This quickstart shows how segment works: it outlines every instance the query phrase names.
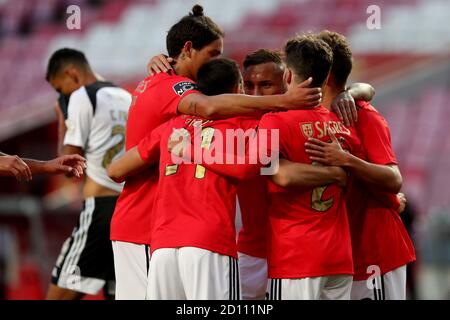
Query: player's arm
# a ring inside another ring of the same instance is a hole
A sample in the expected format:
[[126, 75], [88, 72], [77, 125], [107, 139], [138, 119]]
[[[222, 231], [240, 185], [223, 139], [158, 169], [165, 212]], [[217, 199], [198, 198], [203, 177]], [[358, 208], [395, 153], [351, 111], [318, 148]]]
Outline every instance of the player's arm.
[[316, 161], [325, 165], [334, 166], [339, 166], [349, 170], [352, 173], [359, 179], [370, 185], [383, 189], [384, 191], [397, 194], [400, 190], [402, 185], [402, 178], [398, 166], [394, 164], [383, 165], [371, 163], [361, 159], [343, 150], [335, 135], [329, 130], [327, 130], [332, 141], [330, 144], [310, 137], [305, 145], [306, 151], [309, 155], [312, 161]]
[[127, 151], [125, 155], [116, 160], [112, 162], [107, 171], [110, 178], [116, 182], [120, 183], [124, 181], [129, 176], [137, 173], [149, 165], [141, 158], [137, 147], [133, 147], [133, 148]]
[[17, 181], [28, 181], [32, 179], [32, 174], [30, 169], [26, 163], [19, 157], [15, 155], [8, 155], [4, 153], [0, 152], [0, 176], [4, 176], [15, 177]]
[[121, 183], [128, 177], [136, 174], [146, 168], [159, 162], [161, 133], [163, 126], [160, 126], [152, 131], [152, 132], [140, 141], [138, 145], [129, 150], [120, 158], [112, 162], [107, 171], [109, 177], [116, 182]]
[[310, 109], [318, 105], [321, 99], [321, 88], [309, 88], [313, 78], [309, 78], [296, 87], [289, 90], [284, 94], [268, 96], [254, 96], [239, 94], [225, 94], [214, 96], [207, 96], [200, 93], [194, 93], [184, 96], [178, 105], [178, 110], [180, 113], [200, 116], [209, 119], [213, 119], [224, 118], [241, 115], [254, 115], [263, 112], [276, 111], [280, 111], [292, 109]]
[[336, 183], [341, 186], [345, 186], [347, 181], [347, 173], [341, 167], [331, 166], [316, 166], [308, 164], [291, 162], [291, 161], [284, 159], [280, 159], [279, 170], [275, 175], [271, 176], [272, 181], [276, 184], [284, 188], [291, 189], [307, 189]]
[[33, 174], [69, 174], [78, 177], [82, 176], [86, 167], [86, 160], [81, 156], [77, 154], [67, 154], [69, 155], [64, 155], [51, 160], [46, 161], [42, 161], [31, 159], [23, 159], [30, 169]]
[[19, 181], [23, 180], [27, 181], [31, 180], [33, 174], [54, 174], [71, 173], [78, 177], [83, 174], [85, 167], [85, 159], [78, 155], [73, 155], [63, 156], [47, 161], [41, 161], [33, 159], [22, 159], [17, 156], [11, 156], [0, 152], [0, 175], [13, 176]]
[[371, 101], [375, 94], [375, 90], [371, 85], [364, 83], [354, 83], [349, 86], [334, 99], [331, 105], [332, 111], [343, 121], [346, 126], [350, 126], [354, 125], [358, 118], [358, 115], [355, 103], [355, 100]]

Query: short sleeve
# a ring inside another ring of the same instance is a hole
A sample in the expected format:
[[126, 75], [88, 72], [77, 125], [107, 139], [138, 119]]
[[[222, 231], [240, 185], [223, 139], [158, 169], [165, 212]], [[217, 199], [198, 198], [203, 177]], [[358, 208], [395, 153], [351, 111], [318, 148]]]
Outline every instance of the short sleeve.
[[285, 124], [276, 113], [269, 113], [262, 117], [259, 123], [258, 130], [258, 134], [259, 142], [264, 144], [265, 140], [267, 142], [266, 146], [267, 154], [274, 154], [274, 152], [278, 152], [285, 156], [287, 150], [285, 141], [283, 139], [287, 136], [281, 133], [285, 131]]
[[168, 112], [174, 116], [178, 115], [178, 106], [181, 100], [185, 97], [191, 94], [196, 93], [200, 93], [197, 84], [191, 80], [187, 78], [179, 77], [174, 77], [169, 79], [169, 84], [165, 84], [165, 91], [169, 101], [171, 102], [167, 104], [166, 112]]
[[64, 140], [64, 145], [71, 145], [85, 149], [90, 132], [91, 125], [94, 113], [92, 105], [86, 92], [84, 86], [82, 88], [74, 92], [70, 97], [67, 110], [68, 114], [66, 122], [67, 129]]
[[394, 152], [392, 146], [390, 132], [387, 122], [379, 113], [374, 110], [361, 109], [358, 114], [359, 118], [357, 126], [357, 130], [362, 142], [362, 144], [366, 152], [367, 160], [372, 163], [384, 165], [393, 164], [397, 164], [397, 160]]
[[149, 134], [141, 140], [137, 146], [138, 151], [143, 161], [148, 162], [159, 148], [159, 146], [163, 132], [167, 127], [169, 123], [164, 123], [156, 128]]

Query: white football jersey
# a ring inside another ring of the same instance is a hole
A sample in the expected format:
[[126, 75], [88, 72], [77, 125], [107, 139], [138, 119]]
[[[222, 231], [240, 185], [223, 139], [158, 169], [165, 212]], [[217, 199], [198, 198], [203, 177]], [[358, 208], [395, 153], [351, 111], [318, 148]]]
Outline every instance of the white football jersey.
[[123, 155], [125, 151], [125, 136], [128, 111], [132, 99], [130, 93], [123, 89], [116, 86], [109, 82], [98, 81], [96, 83], [82, 87], [72, 93], [69, 100], [66, 123], [67, 129], [64, 140], [64, 145], [69, 145], [80, 147], [84, 150], [87, 166], [86, 172], [87, 176], [97, 183], [118, 192], [122, 190], [123, 184], [116, 183], [107, 176], [107, 166], [115, 159]]

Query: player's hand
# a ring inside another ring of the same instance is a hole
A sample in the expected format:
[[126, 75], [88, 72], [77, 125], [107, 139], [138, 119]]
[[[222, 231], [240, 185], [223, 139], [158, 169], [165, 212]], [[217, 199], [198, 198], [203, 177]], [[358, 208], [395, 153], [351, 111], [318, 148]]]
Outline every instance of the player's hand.
[[69, 176], [74, 176], [79, 178], [83, 175], [86, 168], [86, 160], [81, 156], [77, 154], [67, 155], [61, 156], [52, 160], [47, 161], [45, 164], [46, 172], [52, 174], [65, 174]]
[[344, 91], [338, 95], [333, 101], [331, 107], [332, 110], [346, 126], [352, 126], [356, 123], [357, 119], [357, 111], [354, 99], [348, 91]]
[[333, 131], [328, 128], [328, 133], [331, 139], [331, 143], [324, 142], [314, 138], [309, 138], [305, 145], [305, 150], [308, 155], [312, 161], [316, 161], [322, 164], [332, 166], [345, 166], [347, 159], [348, 154], [343, 149]]
[[399, 205], [398, 211], [400, 214], [405, 210], [407, 201], [406, 197], [403, 193], [399, 193], [398, 192], [397, 197], [400, 203], [400, 207]]
[[152, 75], [157, 74], [163, 72], [167, 72], [172, 69], [171, 63], [173, 63], [174, 59], [163, 54], [159, 54], [159, 55], [152, 57], [148, 64], [147, 65], [147, 70], [149, 75]]
[[30, 169], [28, 165], [19, 157], [15, 155], [10, 156], [9, 154], [5, 156], [0, 156], [0, 175], [13, 176], [15, 177], [17, 181], [28, 181], [32, 180], [32, 174]]
[[285, 94], [286, 100], [285, 107], [288, 109], [311, 109], [319, 105], [321, 102], [322, 95], [321, 88], [317, 87], [313, 88], [308, 87], [312, 84], [312, 78], [310, 77], [297, 86], [288, 90]]

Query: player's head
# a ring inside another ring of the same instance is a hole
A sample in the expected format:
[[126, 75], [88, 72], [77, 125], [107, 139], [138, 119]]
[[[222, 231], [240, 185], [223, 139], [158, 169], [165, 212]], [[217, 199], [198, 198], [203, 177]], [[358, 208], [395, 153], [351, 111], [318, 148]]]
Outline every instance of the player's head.
[[285, 79], [288, 84], [298, 84], [312, 76], [313, 80], [311, 87], [323, 87], [330, 72], [333, 60], [332, 51], [327, 43], [311, 35], [304, 35], [288, 40], [284, 48], [287, 70], [285, 74]]
[[196, 80], [198, 69], [205, 63], [221, 55], [223, 48], [223, 40], [224, 34], [220, 27], [208, 17], [204, 15], [203, 8], [199, 5], [195, 5], [189, 15], [185, 16], [170, 29], [166, 38], [166, 44], [169, 56], [175, 59], [177, 64], [182, 64], [189, 70], [189, 76]]
[[64, 48], [58, 50], [53, 53], [49, 60], [47, 68], [46, 79], [53, 87], [57, 91], [64, 95], [68, 96], [74, 91], [78, 89], [86, 83], [88, 76], [92, 76], [93, 73], [85, 56], [83, 53], [77, 50], [68, 48]]
[[205, 64], [199, 69], [197, 82], [200, 91], [206, 95], [215, 95], [229, 93], [243, 93], [242, 77], [237, 63], [233, 60], [222, 58], [214, 59]]
[[328, 31], [329, 30], [324, 30], [317, 34], [318, 38], [324, 41], [329, 45], [332, 50], [333, 54], [333, 62], [330, 75], [328, 82], [328, 85], [333, 85], [345, 88], [345, 85], [352, 69], [353, 64], [352, 53], [350, 48], [346, 40], [345, 36], [336, 32]]
[[243, 63], [244, 69], [243, 68], [244, 89], [246, 94], [253, 95], [271, 95], [284, 93], [287, 89], [283, 80], [283, 76], [285, 69], [285, 65], [284, 65], [281, 52], [273, 50], [264, 49], [260, 49], [251, 53], [246, 56]]

